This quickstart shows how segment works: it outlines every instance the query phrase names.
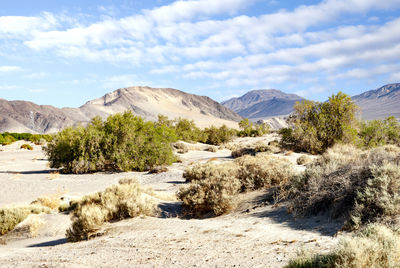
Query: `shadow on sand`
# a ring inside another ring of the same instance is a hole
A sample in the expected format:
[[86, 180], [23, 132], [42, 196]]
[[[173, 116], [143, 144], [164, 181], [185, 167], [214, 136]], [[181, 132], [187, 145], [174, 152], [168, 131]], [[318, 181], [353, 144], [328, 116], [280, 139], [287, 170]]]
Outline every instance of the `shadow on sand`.
[[46, 247], [59, 245], [67, 243], [67, 239], [65, 238], [61, 238], [63, 239], [60, 239], [44, 242], [36, 244], [29, 245], [28, 247]]
[[47, 170], [42, 170], [24, 171], [0, 171], [1, 174], [21, 174], [26, 175], [43, 174], [48, 174], [56, 172], [59, 172], [59, 170], [53, 169], [55, 170], [49, 169], [45, 169]]

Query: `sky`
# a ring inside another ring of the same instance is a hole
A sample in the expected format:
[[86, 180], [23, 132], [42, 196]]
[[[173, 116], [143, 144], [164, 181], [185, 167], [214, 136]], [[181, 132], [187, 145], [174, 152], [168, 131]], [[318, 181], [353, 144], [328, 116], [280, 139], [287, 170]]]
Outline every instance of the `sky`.
[[327, 0], [323, 1], [227, 0], [192, 0], [182, 1], [153, 0], [141, 1], [115, 0], [16, 0], [12, 1], [0, 0], [0, 97], [9, 100], [24, 100], [61, 107], [79, 107], [89, 100], [100, 97], [119, 88], [133, 86], [168, 87], [199, 95], [205, 95], [219, 101], [242, 95], [248, 91], [256, 89], [278, 89], [288, 93], [294, 93], [313, 100], [322, 101], [339, 91], [354, 95], [391, 83], [400, 82], [400, 0]]

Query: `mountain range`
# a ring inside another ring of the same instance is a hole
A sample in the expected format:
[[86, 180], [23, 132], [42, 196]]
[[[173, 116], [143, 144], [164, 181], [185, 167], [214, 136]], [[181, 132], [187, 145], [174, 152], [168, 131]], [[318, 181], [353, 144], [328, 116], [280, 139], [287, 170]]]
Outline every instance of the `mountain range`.
[[0, 98], [0, 132], [20, 132], [51, 133], [56, 132], [68, 126], [88, 123], [95, 116], [99, 116], [105, 118], [110, 115], [127, 110], [131, 110], [134, 114], [141, 116], [148, 120], [156, 120], [159, 113], [165, 115], [172, 119], [180, 117], [195, 120], [196, 124], [201, 127], [206, 127], [212, 125], [218, 126], [225, 124], [231, 127], [237, 127], [237, 122], [243, 119], [239, 115], [208, 97], [191, 94], [179, 90], [168, 88], [131, 87], [119, 89], [107, 94], [100, 98], [89, 101], [78, 108], [58, 108], [47, 105], [38, 105], [31, 102], [23, 101], [8, 101]]
[[[172, 119], [180, 117], [194, 120], [199, 127], [206, 127], [213, 125], [218, 126], [225, 124], [231, 127], [237, 127], [237, 124], [244, 116], [254, 121], [262, 119], [274, 128], [286, 127], [283, 117], [293, 112], [293, 105], [304, 98], [294, 94], [287, 94], [276, 89], [258, 90], [250, 91], [242, 96], [219, 103], [206, 96], [191, 94], [175, 89], [167, 88], [129, 87], [116, 90], [101, 97], [87, 102], [79, 108], [58, 108], [48, 105], [39, 105], [26, 101], [8, 101], [0, 98], [0, 132], [7, 132], [54, 133], [68, 126], [73, 126], [79, 124], [87, 124], [95, 115], [104, 118], [110, 115], [128, 110], [148, 120], [156, 120], [159, 114], [165, 115]], [[386, 85], [377, 89], [368, 91], [352, 97], [361, 110], [363, 119], [382, 119], [392, 115], [400, 119], [400, 83]]]
[[262, 90], [253, 90], [248, 92], [242, 96], [237, 98], [232, 98], [228, 100], [221, 103], [223, 105], [227, 107], [242, 116], [253, 120], [262, 119], [273, 117], [286, 115], [290, 114], [293, 110], [293, 105], [298, 101], [304, 100], [303, 98], [297, 95], [293, 94], [287, 94], [279, 90], [273, 89], [266, 89]]
[[400, 119], [400, 83], [396, 83], [392, 84], [388, 84], [377, 89], [373, 90], [367, 91], [363, 93], [352, 97], [353, 101], [360, 107], [362, 114], [362, 118], [366, 120], [377, 119], [383, 119], [389, 116], [393, 116]]

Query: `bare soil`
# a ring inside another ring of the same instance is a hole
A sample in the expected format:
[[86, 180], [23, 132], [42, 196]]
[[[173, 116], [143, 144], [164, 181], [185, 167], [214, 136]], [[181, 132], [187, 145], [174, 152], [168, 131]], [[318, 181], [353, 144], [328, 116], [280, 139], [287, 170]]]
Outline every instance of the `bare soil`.
[[[140, 183], [151, 187], [160, 194], [169, 198], [159, 204], [160, 212], [157, 217], [140, 217], [104, 225], [103, 235], [88, 241], [68, 243], [65, 238], [65, 231], [70, 225], [69, 215], [61, 213], [34, 215], [32, 220], [40, 223], [35, 233], [26, 230], [23, 222], [13, 231], [0, 238], [0, 267], [176, 267], [282, 267], [301, 250], [325, 252], [333, 248], [337, 242], [336, 233], [341, 225], [322, 216], [309, 218], [295, 219], [286, 210], [284, 205], [273, 206], [266, 190], [240, 195], [240, 206], [231, 214], [218, 217], [201, 219], [188, 219], [183, 217], [179, 202], [173, 199], [174, 193], [185, 184], [182, 174], [185, 168], [200, 161], [231, 161], [230, 150], [226, 149], [219, 150], [215, 153], [201, 150], [192, 150], [180, 156], [183, 162], [169, 166], [167, 172], [156, 174], [149, 174], [145, 172], [101, 173], [78, 175], [59, 174], [50, 169], [40, 146], [34, 146], [34, 151], [20, 150], [21, 141], [11, 145], [0, 148], [0, 207], [21, 204], [28, 204], [39, 196], [60, 192], [65, 199], [71, 199], [102, 190], [111, 185], [115, 184], [122, 178], [137, 178]], [[299, 154], [292, 153], [287, 155], [279, 154], [295, 163]], [[266, 142], [275, 138], [271, 135], [258, 139]], [[237, 139], [236, 143], [249, 142], [252, 139]], [[304, 166], [295, 166], [298, 171], [304, 170]]]

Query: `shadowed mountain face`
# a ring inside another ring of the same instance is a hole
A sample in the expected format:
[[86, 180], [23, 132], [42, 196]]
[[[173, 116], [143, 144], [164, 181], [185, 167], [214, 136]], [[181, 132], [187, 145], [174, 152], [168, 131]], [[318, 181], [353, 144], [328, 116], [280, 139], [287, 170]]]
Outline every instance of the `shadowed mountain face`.
[[171, 120], [178, 117], [187, 118], [195, 121], [198, 126], [205, 127], [212, 125], [218, 126], [224, 124], [233, 127], [237, 127], [237, 122], [241, 120], [240, 116], [217, 102], [205, 96], [200, 96], [183, 92], [175, 89], [163, 88], [137, 87], [129, 87], [120, 89], [88, 102], [79, 108], [64, 108], [60, 109], [52, 106], [44, 105], [37, 105], [31, 102], [21, 101], [8, 101], [0, 98], [0, 132], [20, 132], [49, 133], [56, 132], [68, 126], [72, 126], [80, 123], [85, 124], [91, 120], [94, 116], [100, 116], [105, 119], [109, 115], [130, 110], [135, 114], [143, 117], [148, 120], [156, 120], [158, 114], [167, 115]]
[[256, 119], [269, 117], [274, 116], [287, 115], [293, 111], [293, 105], [298, 101], [304, 100], [303, 98], [297, 95], [293, 94], [287, 94], [281, 91], [273, 89], [269, 89], [267, 90], [253, 90], [238, 98], [233, 98], [226, 101], [222, 102], [223, 105], [238, 113], [240, 115], [247, 118], [252, 119]]
[[379, 119], [383, 119], [389, 116], [393, 116], [399, 119], [400, 117], [400, 83], [396, 83], [394, 84], [389, 84], [374, 90], [367, 91], [359, 95], [353, 96], [352, 98], [355, 102], [361, 109], [362, 114], [362, 118], [366, 120]]

